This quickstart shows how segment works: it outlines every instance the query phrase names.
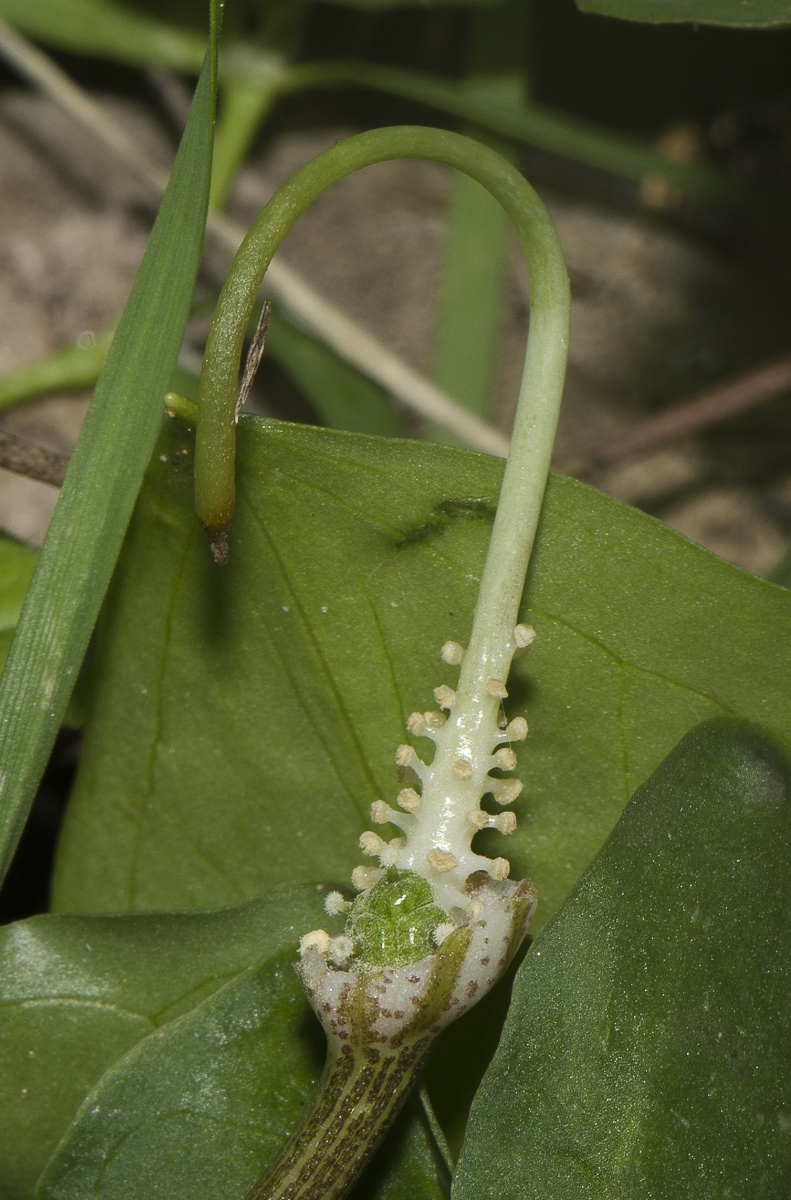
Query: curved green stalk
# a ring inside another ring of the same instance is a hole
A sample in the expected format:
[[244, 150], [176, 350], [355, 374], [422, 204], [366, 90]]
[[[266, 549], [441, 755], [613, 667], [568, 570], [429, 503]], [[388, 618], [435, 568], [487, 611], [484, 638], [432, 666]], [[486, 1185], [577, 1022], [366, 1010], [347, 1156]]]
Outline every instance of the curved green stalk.
[[[220, 556], [235, 505], [235, 416], [237, 381], [246, 329], [264, 274], [278, 245], [301, 213], [331, 184], [364, 166], [390, 159], [433, 160], [458, 169], [483, 185], [498, 200], [513, 222], [521, 241], [531, 281], [531, 325], [511, 454], [502, 492], [518, 502], [519, 511], [508, 519], [507, 529], [498, 534], [499, 518], [493, 535], [500, 554], [502, 538], [512, 538], [515, 530], [528, 548], [514, 560], [515, 574], [505, 590], [518, 601], [547, 475], [561, 397], [568, 340], [569, 302], [568, 280], [555, 230], [544, 206], [532, 188], [509, 162], [479, 143], [446, 131], [406, 126], [367, 132], [334, 146], [307, 164], [282, 186], [255, 221], [238, 252], [221, 293], [206, 348], [202, 373], [195, 464], [196, 509]], [[512, 561], [512, 549], [506, 548], [503, 563]]]
[[321, 929], [301, 938], [298, 974], [329, 1041], [328, 1062], [316, 1095], [297, 1130], [247, 1200], [341, 1200], [377, 1147], [412, 1086], [435, 1037], [500, 978], [524, 936], [535, 907], [535, 891], [529, 881], [508, 883], [509, 863], [476, 855], [470, 844], [476, 830], [487, 826], [513, 833], [514, 813], [493, 817], [478, 806], [486, 791], [503, 805], [519, 793], [520, 782], [491, 777], [489, 769], [513, 770], [517, 756], [500, 744], [526, 736], [524, 720], [503, 728], [497, 722], [512, 656], [533, 637], [533, 629], [515, 624], [546, 482], [563, 388], [569, 327], [569, 282], [554, 227], [538, 196], [511, 164], [482, 144], [443, 130], [403, 127], [364, 133], [328, 150], [296, 173], [270, 200], [240, 247], [218, 303], [204, 358], [198, 414], [195, 474], [197, 512], [211, 534], [215, 559], [225, 561], [225, 532], [233, 514], [237, 383], [244, 336], [264, 273], [281, 239], [304, 209], [329, 185], [362, 166], [395, 157], [434, 160], [456, 168], [484, 186], [511, 217], [521, 241], [531, 282], [531, 321], [516, 419], [468, 649], [449, 642], [442, 650], [446, 663], [462, 663], [458, 691], [439, 686], [434, 697], [452, 716], [414, 713], [406, 726], [413, 735], [434, 739], [436, 751], [429, 767], [408, 744], [398, 748], [395, 762], [416, 772], [423, 794], [408, 788], [399, 793], [400, 813], [377, 800], [370, 813], [375, 824], [395, 823], [407, 834], [387, 844], [372, 831], [360, 837], [362, 853], [379, 857], [381, 869], [357, 868], [351, 878], [361, 894], [352, 905], [337, 892], [327, 896], [327, 913], [351, 912], [343, 935], [333, 939]]

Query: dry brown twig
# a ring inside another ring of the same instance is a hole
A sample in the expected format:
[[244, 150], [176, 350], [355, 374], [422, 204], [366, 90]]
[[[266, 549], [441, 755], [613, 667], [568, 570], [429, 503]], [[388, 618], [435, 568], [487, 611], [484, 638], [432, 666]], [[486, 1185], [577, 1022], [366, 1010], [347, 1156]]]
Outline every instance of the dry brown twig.
[[580, 478], [599, 468], [616, 464], [631, 456], [656, 450], [687, 435], [701, 431], [742, 413], [791, 389], [791, 358], [784, 358], [751, 370], [728, 382], [696, 394], [687, 400], [641, 422], [616, 437], [594, 445], [558, 465], [557, 469]]
[[0, 431], [0, 468], [7, 470], [59, 488], [63, 483], [70, 460], [67, 456], [45, 450], [14, 435]]

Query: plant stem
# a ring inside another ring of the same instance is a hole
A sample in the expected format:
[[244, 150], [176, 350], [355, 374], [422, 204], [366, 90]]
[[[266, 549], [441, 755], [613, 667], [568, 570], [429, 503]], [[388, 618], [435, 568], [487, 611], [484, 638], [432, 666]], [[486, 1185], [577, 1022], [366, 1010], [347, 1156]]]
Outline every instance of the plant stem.
[[[391, 159], [433, 160], [458, 169], [486, 187], [509, 215], [520, 237], [531, 281], [531, 323], [514, 437], [517, 441], [505, 476], [503, 496], [519, 509], [497, 519], [494, 537], [498, 555], [508, 546], [502, 562], [510, 581], [498, 588], [509, 596], [508, 612], [517, 607], [542, 498], [556, 427], [563, 382], [568, 339], [569, 301], [568, 280], [555, 230], [541, 200], [514, 167], [485, 146], [450, 132], [418, 127], [397, 127], [360, 134], [327, 150], [300, 170], [278, 190], [254, 223], [236, 255], [219, 300], [208, 339], [201, 378], [201, 395], [195, 459], [196, 509], [215, 544], [222, 543], [235, 507], [235, 412], [238, 374], [246, 329], [263, 277], [277, 246], [299, 216], [328, 186], [363, 166]], [[487, 613], [504, 612], [502, 600], [485, 605]], [[514, 536], [524, 547], [514, 552]], [[498, 619], [498, 636], [502, 637], [502, 619]]]
[[378, 1147], [409, 1094], [435, 1039], [435, 1035], [424, 1033], [416, 1039], [405, 1039], [399, 1047], [369, 1045], [358, 1047], [331, 1041], [323, 1075], [313, 1100], [299, 1126], [271, 1166], [247, 1196], [248, 1200], [336, 1200], [345, 1194]]

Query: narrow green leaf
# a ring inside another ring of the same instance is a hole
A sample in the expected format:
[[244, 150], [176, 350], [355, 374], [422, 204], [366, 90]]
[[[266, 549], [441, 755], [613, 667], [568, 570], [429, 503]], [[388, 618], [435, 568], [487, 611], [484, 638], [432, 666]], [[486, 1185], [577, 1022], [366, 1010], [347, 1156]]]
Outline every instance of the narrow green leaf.
[[791, 25], [791, 9], [787, 0], [576, 0], [581, 11], [596, 13], [607, 16], [652, 23], [685, 22], [701, 24], [762, 28]]
[[211, 43], [169, 185], [79, 439], [27, 597], [0, 688], [0, 879], [11, 857], [72, 688], [117, 557], [161, 419], [162, 401], [180, 348], [200, 257], [208, 195], [216, 72], [216, 4], [213, 0]]
[[37, 917], [0, 929], [0, 1173], [0, 1194], [4, 1200], [29, 1200], [37, 1178], [85, 1098], [107, 1069], [147, 1034], [193, 1008], [235, 976], [289, 947], [294, 953], [300, 934], [319, 925], [329, 928], [317, 886], [310, 884], [269, 893], [235, 908], [200, 914], [107, 917], [57, 916]]
[[162, 22], [138, 10], [111, 0], [0, 0], [0, 15], [29, 37], [75, 53], [101, 56], [136, 65], [168, 67], [175, 70], [198, 73], [204, 56], [205, 39], [194, 31]]
[[732, 202], [739, 196], [733, 186], [713, 168], [698, 164], [681, 164], [670, 161], [649, 144], [636, 137], [610, 130], [532, 102], [523, 106], [491, 102], [468, 91], [464, 86], [431, 74], [357, 61], [298, 65], [290, 70], [287, 84], [288, 90], [348, 83], [379, 90], [432, 106], [502, 135], [628, 178], [641, 179], [648, 175], [659, 175], [691, 194]]
[[771, 581], [787, 588], [791, 588], [791, 549], [789, 549], [775, 565], [767, 576]]
[[[382, 11], [395, 8], [413, 6], [414, 0], [339, 0], [345, 7], [371, 11]], [[441, 6], [452, 4], [467, 7], [489, 6], [498, 4], [502, 0], [424, 0], [424, 5]], [[338, 0], [322, 0], [326, 3], [337, 3]]]
[[113, 335], [111, 331], [99, 335], [91, 346], [70, 345], [0, 378], [0, 412], [35, 397], [58, 391], [85, 390], [94, 386], [104, 364]]
[[0, 535], [0, 665], [5, 661], [11, 644], [27, 590], [34, 571], [38, 555], [35, 550], [7, 536]]
[[[410, 712], [434, 707], [432, 688], [457, 681], [438, 653], [447, 638], [466, 644], [503, 464], [483, 456], [423, 443], [394, 441], [246, 418], [239, 423], [240, 498], [228, 567], [214, 568], [191, 504], [191, 435], [173, 421], [164, 432], [119, 565], [98, 646], [94, 701], [80, 770], [61, 841], [54, 894], [58, 909], [111, 911], [210, 906], [236, 902], [274, 884], [319, 878], [347, 879], [360, 858], [357, 842], [375, 798], [395, 799], [394, 754]], [[628, 798], [690, 727], [709, 716], [730, 713], [761, 720], [786, 740], [790, 726], [791, 593], [742, 572], [652, 519], [584, 485], [556, 475], [550, 483], [522, 615], [539, 633], [529, 653], [512, 670], [506, 712], [526, 715], [532, 733], [518, 754], [525, 791], [515, 805], [520, 825], [508, 841], [488, 832], [488, 852], [509, 857], [514, 877], [533, 876], [542, 897], [535, 928], [557, 907], [612, 828]]]
[[[489, 415], [492, 377], [500, 334], [510, 228], [505, 212], [489, 193], [467, 175], [454, 173], [448, 218], [436, 335], [434, 377], [441, 388], [483, 419]], [[491, 9], [482, 9], [472, 14], [468, 28], [468, 74], [464, 86], [481, 102], [523, 107], [527, 94], [524, 64], [527, 37], [525, 5], [519, 0], [510, 0]], [[485, 136], [480, 130], [470, 126], [463, 131], [485, 142], [505, 157], [513, 159], [514, 144]], [[451, 435], [433, 426], [427, 436], [439, 442], [459, 444]]]
[[340, 358], [321, 342], [299, 329], [273, 308], [267, 337], [266, 352], [281, 368], [311, 403], [324, 423], [332, 427], [356, 432], [398, 437], [404, 435], [404, 423], [387, 393], [376, 384]]
[[[293, 953], [269, 959], [263, 966], [249, 970], [190, 1012], [143, 1040], [105, 1074], [95, 1091], [85, 1101], [45, 1171], [35, 1193], [38, 1200], [145, 1200], [154, 1192], [171, 1200], [204, 1200], [208, 1197], [244, 1197], [297, 1123], [320, 1075], [325, 1039], [308, 1006], [293, 967]], [[355, 1195], [383, 1200], [443, 1200], [442, 1170], [422, 1115], [413, 1104], [395, 1133], [396, 1143], [382, 1163], [373, 1163]]]
[[269, 71], [254, 70], [249, 74], [229, 74], [224, 78], [220, 96], [221, 102], [217, 127], [211, 184], [210, 205], [213, 210], [223, 209], [233, 186], [237, 172], [247, 156], [259, 130], [277, 97], [281, 69], [273, 53]]
[[613, 1197], [760, 1200], [787, 1200], [791, 1178], [791, 961], [791, 767], [759, 730], [720, 719], [691, 731], [635, 795], [610, 838], [555, 919], [533, 946], [514, 984], [512, 1004], [498, 1050], [476, 1098], [454, 1186], [455, 1200], [495, 1196], [510, 1200], [609, 1200]]
[[[510, 229], [507, 217], [500, 206], [478, 183], [458, 173], [454, 179], [445, 251], [442, 292], [438, 320], [434, 377], [439, 385], [467, 408], [484, 418], [488, 415], [491, 379], [499, 337], [507, 252]], [[432, 431], [432, 439], [448, 443], [452, 436], [438, 429]]]

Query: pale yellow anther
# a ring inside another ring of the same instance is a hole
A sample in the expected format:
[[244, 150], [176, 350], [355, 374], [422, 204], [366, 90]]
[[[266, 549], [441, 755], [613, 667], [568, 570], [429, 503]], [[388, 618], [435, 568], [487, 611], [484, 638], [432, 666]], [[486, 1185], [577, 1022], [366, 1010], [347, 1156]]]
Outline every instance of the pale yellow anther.
[[440, 850], [435, 848], [428, 852], [426, 859], [429, 865], [437, 871], [442, 873], [451, 871], [457, 868], [459, 864], [457, 859], [452, 853]]
[[480, 900], [472, 900], [466, 908], [470, 918], [474, 918], [481, 912], [482, 912], [485, 906]]
[[397, 765], [402, 766], [409, 766], [422, 765], [414, 749], [407, 744], [402, 744], [396, 749], [395, 760]]
[[366, 831], [359, 837], [359, 845], [362, 853], [368, 856], [375, 856], [380, 853], [385, 844], [382, 838], [377, 834], [370, 831]]
[[526, 738], [528, 731], [528, 725], [526, 721], [523, 717], [516, 717], [507, 724], [506, 729], [507, 737], [511, 740], [521, 741]]
[[504, 858], [497, 858], [490, 861], [489, 873], [492, 878], [497, 881], [501, 881], [507, 879], [510, 873], [510, 863]]
[[385, 868], [397, 866], [400, 855], [399, 852], [400, 847], [396, 847], [391, 844], [384, 844], [378, 855], [379, 861], [382, 867]]
[[413, 812], [420, 808], [421, 796], [413, 788], [405, 788], [400, 791], [397, 798], [397, 802], [401, 808], [408, 812]]
[[461, 780], [467, 780], [471, 778], [473, 774], [473, 768], [469, 761], [463, 759], [459, 759], [454, 762], [452, 769], [455, 776]]
[[438, 947], [445, 941], [448, 936], [455, 931], [456, 927], [453, 923], [442, 923], [433, 930], [432, 936], [436, 946]]
[[446, 723], [447, 719], [443, 713], [433, 712], [430, 711], [423, 714], [424, 718], [429, 729], [435, 731], [441, 729]]
[[492, 826], [505, 836], [509, 836], [515, 832], [517, 825], [517, 820], [515, 814], [509, 811], [494, 816], [491, 821]]
[[392, 849], [400, 850], [406, 847], [407, 842], [407, 838], [403, 836], [399, 836], [391, 839], [388, 844]]
[[351, 881], [354, 887], [360, 891], [365, 891], [369, 889], [385, 875], [385, 871], [379, 868], [368, 867], [360, 865], [354, 868], [351, 875]]
[[531, 625], [519, 624], [514, 628], [514, 637], [517, 647], [524, 649], [530, 646], [536, 636], [536, 632]]
[[351, 902], [345, 900], [340, 891], [334, 890], [329, 893], [325, 899], [324, 904], [325, 911], [331, 916], [336, 916], [346, 912], [351, 908]]
[[491, 780], [490, 790], [496, 802], [501, 805], [510, 804], [516, 799], [523, 789], [523, 782], [517, 779], [498, 780]]
[[465, 815], [468, 823], [478, 829], [488, 828], [491, 822], [491, 818], [489, 814], [480, 809], [469, 810]]
[[407, 731], [414, 736], [419, 737], [425, 736], [428, 730], [427, 724], [422, 714], [418, 712], [413, 712], [409, 717], [406, 723]]
[[326, 931], [318, 929], [310, 932], [304, 935], [300, 940], [299, 949], [300, 955], [304, 955], [307, 950], [311, 948], [316, 947], [321, 954], [325, 954], [330, 944], [331, 939]]
[[495, 752], [494, 757], [497, 767], [503, 770], [508, 771], [514, 770], [517, 765], [517, 757], [514, 751], [508, 747], [502, 747]]
[[464, 653], [464, 648], [458, 643], [454, 641], [447, 641], [443, 646], [441, 650], [441, 656], [444, 662], [450, 665], [459, 665], [462, 661]]
[[440, 708], [451, 710], [456, 700], [456, 694], [454, 690], [445, 685], [441, 685], [434, 689], [434, 697]]
[[389, 822], [391, 818], [397, 816], [394, 810], [385, 802], [381, 800], [377, 800], [371, 804], [370, 816], [373, 823], [378, 824], [385, 824]]
[[489, 695], [501, 700], [507, 698], [508, 694], [504, 684], [500, 681], [493, 679], [487, 682], [486, 686], [486, 690]]
[[354, 951], [354, 941], [344, 934], [330, 940], [328, 947], [326, 951], [326, 956], [329, 962], [338, 967], [344, 967], [348, 962]]

